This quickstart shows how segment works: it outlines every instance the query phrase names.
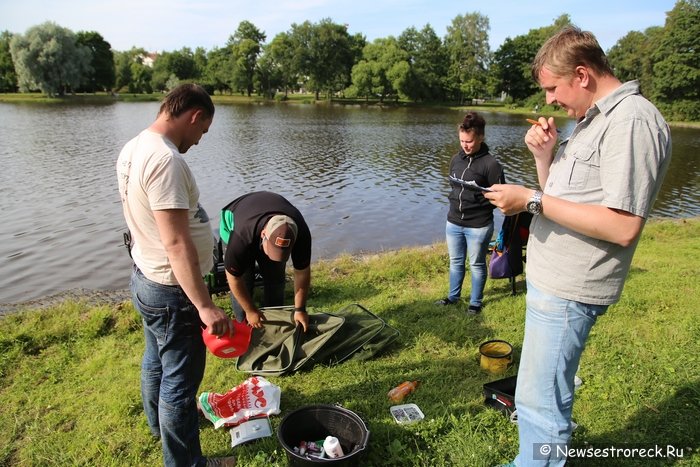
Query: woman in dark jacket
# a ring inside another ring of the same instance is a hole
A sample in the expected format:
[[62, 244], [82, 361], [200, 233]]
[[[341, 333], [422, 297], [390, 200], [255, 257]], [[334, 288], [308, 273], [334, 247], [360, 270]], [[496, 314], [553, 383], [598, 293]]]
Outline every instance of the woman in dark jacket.
[[446, 226], [446, 239], [450, 258], [449, 291], [447, 297], [435, 303], [439, 305], [450, 305], [458, 302], [465, 274], [465, 260], [468, 252], [471, 275], [471, 295], [468, 309], [469, 313], [475, 314], [481, 311], [484, 289], [487, 276], [486, 257], [494, 228], [493, 205], [483, 196], [481, 188], [504, 182], [503, 169], [494, 156], [489, 153], [489, 149], [485, 142], [485, 119], [475, 112], [468, 112], [458, 128], [461, 150], [451, 159], [449, 176], [452, 189], [449, 196], [449, 207]]

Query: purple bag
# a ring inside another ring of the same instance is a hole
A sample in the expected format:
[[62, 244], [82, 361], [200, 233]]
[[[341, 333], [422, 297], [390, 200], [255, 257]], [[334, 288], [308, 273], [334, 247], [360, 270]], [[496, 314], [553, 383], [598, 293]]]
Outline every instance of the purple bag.
[[520, 250], [516, 254], [512, 254], [510, 247], [505, 247], [503, 251], [499, 251], [494, 247], [491, 253], [491, 257], [489, 265], [489, 274], [491, 278], [495, 279], [515, 277], [523, 272], [522, 255]]
[[523, 273], [523, 260], [522, 249], [523, 245], [518, 226], [521, 212], [513, 216], [507, 216], [504, 220], [502, 227], [497, 240], [491, 251], [491, 257], [489, 267], [490, 277], [494, 279], [505, 278], [513, 278]]

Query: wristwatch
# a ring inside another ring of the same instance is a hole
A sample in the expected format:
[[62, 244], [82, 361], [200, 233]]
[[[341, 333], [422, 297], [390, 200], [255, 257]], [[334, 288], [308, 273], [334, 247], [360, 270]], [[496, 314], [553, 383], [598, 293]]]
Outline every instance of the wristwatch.
[[528, 212], [534, 215], [540, 214], [542, 211], [542, 200], [543, 192], [539, 190], [536, 190], [533, 195], [528, 201], [526, 205], [526, 208]]

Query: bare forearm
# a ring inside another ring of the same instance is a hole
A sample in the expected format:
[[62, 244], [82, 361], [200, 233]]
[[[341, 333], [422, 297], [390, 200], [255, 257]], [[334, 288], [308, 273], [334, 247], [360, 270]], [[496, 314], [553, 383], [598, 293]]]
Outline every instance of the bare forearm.
[[305, 333], [309, 326], [309, 317], [306, 311], [306, 302], [310, 286], [310, 279], [311, 275], [310, 266], [302, 270], [294, 270], [294, 303], [295, 309], [294, 318], [296, 322], [301, 324]]
[[166, 252], [170, 261], [173, 272], [179, 284], [194, 306], [199, 310], [214, 306], [214, 305], [208, 290], [203, 280], [203, 276], [199, 266], [199, 261], [197, 251], [192, 243], [186, 241], [166, 246]]
[[306, 306], [306, 302], [310, 286], [310, 279], [311, 275], [310, 271], [310, 267], [303, 270], [294, 270], [294, 304], [295, 308], [303, 308]]
[[554, 156], [554, 150], [557, 140], [557, 131], [553, 118], [548, 119], [540, 118], [538, 123], [534, 123], [528, 132], [525, 137], [525, 142], [532, 154], [535, 161], [539, 186], [543, 189], [548, 178], [551, 164]]
[[226, 335], [230, 329], [230, 321], [225, 312], [214, 304], [203, 279], [203, 275], [199, 265], [199, 259], [198, 254], [189, 232], [189, 222], [187, 216], [187, 210], [182, 209], [154, 211], [154, 215], [161, 240], [178, 283], [197, 310], [200, 318], [213, 335]]
[[[634, 242], [641, 231], [644, 223], [644, 219], [629, 213], [604, 206], [575, 203], [545, 194], [542, 199], [542, 211], [539, 215], [544, 216], [556, 223], [581, 234], [594, 238], [625, 246], [629, 245]], [[535, 190], [519, 185], [504, 184], [491, 186], [493, 191], [484, 193], [486, 197], [506, 215], [512, 215], [524, 211]]]
[[246, 314], [253, 313], [259, 311], [255, 305], [252, 298], [242, 277], [234, 276], [228, 272], [226, 272], [227, 279], [231, 292], [238, 303]]
[[544, 190], [545, 185], [549, 175], [551, 164], [552, 163], [545, 160], [535, 159], [538, 178], [538, 182], [541, 190]]
[[554, 222], [583, 235], [617, 244], [625, 247], [633, 243], [641, 232], [645, 219], [624, 211], [616, 210], [600, 205], [591, 205], [575, 203], [544, 194], [542, 201], [543, 210], [542, 214]]

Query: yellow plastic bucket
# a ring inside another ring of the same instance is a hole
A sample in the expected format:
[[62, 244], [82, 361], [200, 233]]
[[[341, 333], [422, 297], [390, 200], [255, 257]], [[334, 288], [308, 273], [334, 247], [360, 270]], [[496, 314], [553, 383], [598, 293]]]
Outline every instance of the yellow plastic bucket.
[[492, 340], [482, 343], [479, 348], [480, 355], [480, 365], [481, 369], [492, 374], [500, 374], [506, 371], [508, 367], [512, 362], [512, 357], [513, 349], [512, 345], [505, 341], [501, 340]]

